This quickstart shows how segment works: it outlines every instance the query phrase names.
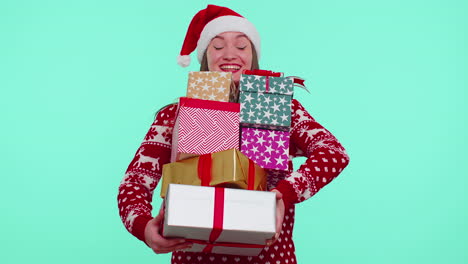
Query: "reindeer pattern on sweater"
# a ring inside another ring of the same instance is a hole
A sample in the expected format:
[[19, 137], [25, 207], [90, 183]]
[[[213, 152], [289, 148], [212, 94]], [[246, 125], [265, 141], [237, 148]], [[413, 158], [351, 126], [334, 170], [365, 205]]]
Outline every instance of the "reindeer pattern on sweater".
[[[292, 237], [294, 222], [295, 204], [308, 199], [339, 175], [349, 162], [349, 158], [344, 149], [335, 137], [312, 117], [297, 100], [293, 99], [292, 104], [291, 126], [290, 130], [289, 169], [284, 171], [267, 170], [268, 178], [268, 190], [276, 188], [282, 193], [286, 208], [282, 231], [277, 241], [271, 247], [265, 247], [258, 257], [251, 257], [191, 252], [175, 251], [172, 256], [172, 263], [178, 264], [187, 263], [224, 263], [229, 264], [236, 263], [296, 263], [294, 245]], [[129, 232], [144, 242], [144, 229], [151, 218], [153, 192], [162, 175], [162, 165], [170, 162], [172, 134], [177, 111], [177, 104], [172, 104], [160, 110], [129, 166], [119, 187], [118, 200], [119, 213], [122, 221]], [[292, 158], [302, 156], [307, 158], [297, 171], [293, 171]]]

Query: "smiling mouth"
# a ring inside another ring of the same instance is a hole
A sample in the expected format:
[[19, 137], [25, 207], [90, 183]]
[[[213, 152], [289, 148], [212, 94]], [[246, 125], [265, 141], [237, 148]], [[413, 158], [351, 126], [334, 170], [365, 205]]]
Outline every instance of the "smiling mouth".
[[241, 69], [241, 66], [236, 64], [222, 64], [224, 65], [220, 65], [219, 67], [222, 71], [231, 72], [236, 72]]

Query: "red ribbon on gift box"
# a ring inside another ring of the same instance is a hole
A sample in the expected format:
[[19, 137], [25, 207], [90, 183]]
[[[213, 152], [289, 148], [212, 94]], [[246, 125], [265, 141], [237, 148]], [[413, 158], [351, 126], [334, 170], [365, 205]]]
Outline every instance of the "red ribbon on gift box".
[[[211, 171], [212, 165], [212, 159], [211, 154], [205, 154], [199, 156], [198, 165], [198, 177], [200, 178], [201, 182], [201, 186], [210, 186], [210, 183], [212, 179], [212, 175]], [[255, 165], [253, 161], [249, 159], [248, 173], [247, 178], [247, 190], [254, 190], [255, 178]]]
[[[215, 187], [215, 192], [214, 211], [213, 228], [210, 234], [209, 241], [210, 243], [214, 243], [219, 237], [223, 229], [224, 206], [224, 188]], [[204, 248], [203, 252], [211, 252], [212, 246], [208, 245]]]
[[[242, 74], [251, 75], [265, 76], [266, 78], [266, 90], [268, 93], [269, 85], [269, 77], [282, 77], [284, 73], [279, 72], [275, 72], [267, 70], [253, 69], [255, 70], [243, 70]], [[293, 82], [295, 86], [305, 89], [306, 91], [310, 93], [308, 89], [306, 88], [304, 79], [297, 76], [289, 76], [287, 77], [293, 78]]]
[[267, 70], [253, 69], [255, 70], [243, 70], [243, 74], [251, 75], [264, 76], [266, 81], [265, 86], [265, 90], [268, 94], [269, 88], [269, 77], [282, 77], [283, 74], [279, 72], [275, 72]]
[[210, 234], [209, 240], [207, 241], [191, 239], [186, 239], [186, 241], [206, 245], [202, 251], [203, 252], [208, 253], [212, 252], [214, 246], [236, 247], [245, 248], [262, 248], [266, 245], [253, 244], [233, 243], [223, 243], [225, 242], [218, 243], [214, 243], [219, 237], [223, 229], [224, 205], [224, 188], [219, 187], [215, 187], [214, 215], [213, 224], [213, 228]]
[[252, 190], [254, 189], [255, 179], [255, 165], [253, 161], [249, 159], [248, 177], [248, 190]]
[[179, 107], [186, 107], [199, 108], [216, 110], [234, 112], [239, 112], [240, 110], [240, 104], [236, 103], [225, 102], [208, 100], [184, 97], [180, 97], [179, 102]]
[[267, 70], [253, 69], [255, 70], [243, 70], [243, 74], [252, 75], [267, 76], [278, 77], [282, 77], [283, 73], [279, 72], [275, 72]]
[[209, 184], [212, 178], [211, 172], [212, 162], [211, 154], [205, 154], [200, 156], [199, 155], [198, 166], [198, 177], [200, 178], [201, 182], [201, 186], [209, 186]]
[[[222, 232], [223, 228], [224, 216], [224, 188], [219, 187], [215, 187], [214, 211], [213, 226], [212, 230], [210, 234], [208, 243], [207, 241], [187, 239], [187, 241], [191, 241], [197, 243], [206, 244], [206, 246], [202, 252], [211, 252], [214, 246], [225, 246], [236, 247], [255, 248], [264, 247], [264, 245], [252, 245], [248, 244], [228, 243], [214, 243], [219, 237]], [[201, 180], [201, 186], [208, 186], [212, 178], [211, 171], [212, 163], [212, 159], [211, 154], [200, 155], [198, 162], [198, 175]], [[255, 174], [255, 165], [253, 161], [249, 159], [248, 176], [248, 190], [254, 190]]]

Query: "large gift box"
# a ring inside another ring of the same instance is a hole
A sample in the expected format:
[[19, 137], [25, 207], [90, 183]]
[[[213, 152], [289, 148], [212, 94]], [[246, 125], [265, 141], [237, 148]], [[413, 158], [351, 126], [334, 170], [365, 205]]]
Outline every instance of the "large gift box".
[[198, 72], [189, 72], [189, 76], [188, 83], [187, 92], [186, 96], [193, 98], [218, 101], [229, 102], [232, 96], [230, 92], [232, 73], [228, 72], [201, 71], [200, 71]]
[[206, 154], [240, 147], [239, 146], [239, 113], [240, 107], [238, 103], [221, 102], [182, 97], [180, 97], [178, 112], [173, 132], [171, 158], [171, 162], [198, 155]]
[[241, 152], [263, 168], [267, 169], [284, 170], [288, 170], [289, 156], [289, 141], [290, 137], [289, 130], [285, 131], [277, 130], [269, 130], [257, 128], [241, 127]]
[[161, 190], [161, 197], [165, 197], [169, 183], [205, 186], [219, 186], [233, 188], [237, 188], [262, 191], [266, 191], [266, 173], [262, 168], [250, 160], [237, 149], [231, 149], [224, 151], [210, 154], [206, 154], [199, 156], [163, 165], [163, 170]]
[[256, 191], [215, 187], [194, 186], [188, 185], [170, 184], [165, 202], [165, 214], [163, 232], [163, 237], [176, 237], [183, 238], [194, 243], [192, 247], [185, 251], [252, 256], [258, 255], [265, 246], [266, 240], [274, 237], [276, 222], [276, 200], [274, 192]]
[[255, 124], [267, 126], [285, 126], [289, 127], [291, 123], [291, 103], [293, 92], [293, 77], [280, 77], [253, 75], [242, 74], [239, 85], [240, 92], [239, 101], [241, 105], [240, 120], [241, 124]]

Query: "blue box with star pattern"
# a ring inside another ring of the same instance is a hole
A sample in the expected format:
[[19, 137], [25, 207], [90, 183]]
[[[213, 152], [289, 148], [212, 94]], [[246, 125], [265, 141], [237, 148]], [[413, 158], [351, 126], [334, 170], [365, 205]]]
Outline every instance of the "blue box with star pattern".
[[239, 102], [241, 106], [240, 113], [240, 123], [244, 126], [259, 126], [270, 129], [281, 130], [280, 126], [289, 128], [291, 124], [291, 103], [293, 92], [293, 77], [279, 77], [252, 75], [243, 74], [240, 79], [239, 86], [240, 93], [239, 98]]

